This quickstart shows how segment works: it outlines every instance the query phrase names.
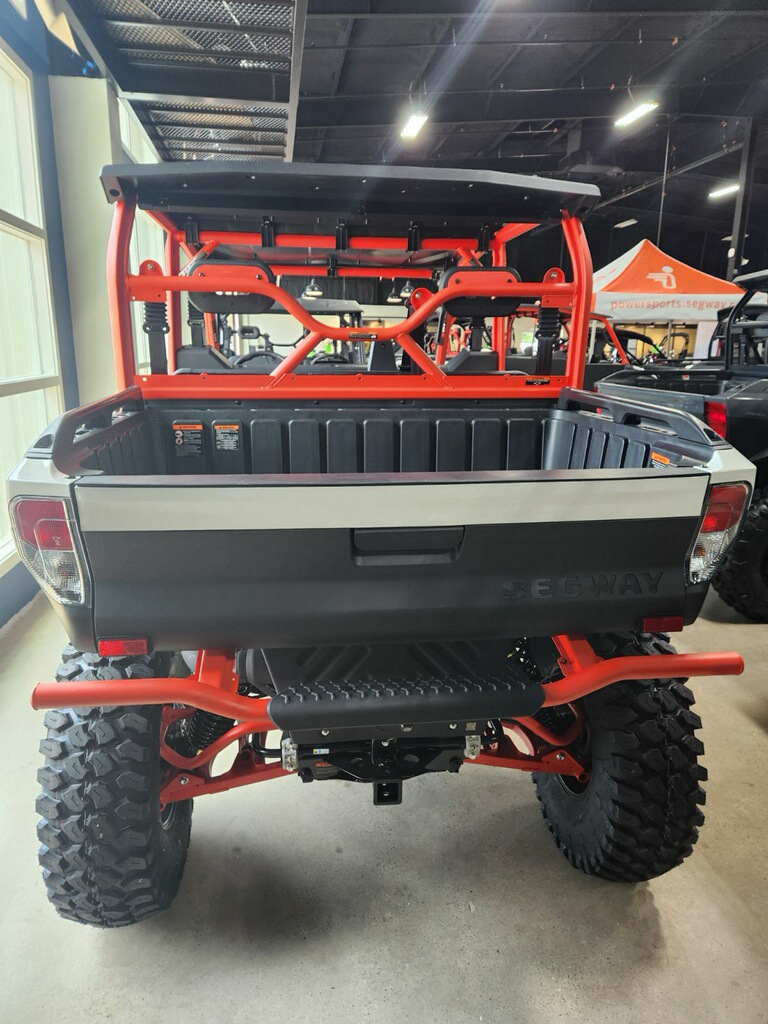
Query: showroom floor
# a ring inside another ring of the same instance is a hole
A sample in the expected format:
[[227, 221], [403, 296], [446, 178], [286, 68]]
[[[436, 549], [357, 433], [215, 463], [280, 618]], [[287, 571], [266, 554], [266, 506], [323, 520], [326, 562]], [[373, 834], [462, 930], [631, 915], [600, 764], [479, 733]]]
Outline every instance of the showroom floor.
[[198, 801], [186, 874], [175, 906], [164, 915], [132, 928], [107, 933], [60, 921], [47, 905], [36, 862], [34, 837], [37, 749], [42, 717], [27, 707], [32, 682], [50, 677], [64, 636], [48, 605], [39, 600], [1, 636], [0, 705], [7, 776], [0, 812], [0, 874], [5, 888], [0, 926], [0, 1020], [21, 1024], [43, 1020], [127, 1024], [310, 1020], [315, 1024], [503, 1021], [534, 1024], [587, 1019], [592, 1024], [711, 1024], [766, 1024], [768, 1013], [768, 859], [765, 853], [768, 763], [768, 627], [739, 623], [713, 599], [699, 623], [685, 634], [684, 649], [737, 648], [749, 663], [743, 678], [697, 681], [710, 774], [708, 820], [695, 854], [685, 866], [652, 883], [629, 887], [587, 878], [570, 868], [544, 829], [528, 777], [469, 766], [458, 775], [418, 779], [406, 785], [401, 808], [373, 808], [369, 788], [345, 784], [302, 786], [293, 778]]

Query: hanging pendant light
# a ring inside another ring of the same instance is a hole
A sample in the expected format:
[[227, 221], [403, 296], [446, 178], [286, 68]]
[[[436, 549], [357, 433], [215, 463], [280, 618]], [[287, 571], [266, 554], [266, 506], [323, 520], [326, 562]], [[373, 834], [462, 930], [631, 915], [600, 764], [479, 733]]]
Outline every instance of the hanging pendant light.
[[409, 278], [400, 293], [400, 298], [403, 300], [407, 300], [413, 292], [414, 288], [412, 283]]
[[323, 293], [322, 290], [318, 284], [316, 278], [313, 277], [305, 288], [302, 294], [302, 298], [306, 298], [310, 299], [322, 297]]
[[401, 304], [402, 301], [400, 296], [397, 292], [393, 281], [391, 292], [390, 292], [386, 299], [386, 303], [392, 305], [397, 304]]

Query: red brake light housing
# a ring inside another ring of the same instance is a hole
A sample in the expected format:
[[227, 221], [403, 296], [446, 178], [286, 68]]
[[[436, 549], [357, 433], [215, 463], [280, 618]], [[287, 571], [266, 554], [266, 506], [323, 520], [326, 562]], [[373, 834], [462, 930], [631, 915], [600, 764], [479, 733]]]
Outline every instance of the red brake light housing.
[[704, 405], [705, 421], [710, 428], [721, 437], [725, 438], [727, 431], [727, 406], [722, 402], [706, 400]]
[[684, 620], [683, 616], [677, 615], [671, 615], [667, 616], [646, 616], [641, 621], [641, 630], [644, 632], [661, 632], [666, 633], [682, 631], [684, 627]]
[[698, 534], [693, 547], [688, 566], [689, 583], [707, 582], [711, 579], [737, 534], [749, 500], [750, 488], [746, 482], [716, 484], [710, 487]]
[[17, 497], [10, 504], [11, 520], [17, 547], [21, 559], [44, 591], [59, 603], [70, 605], [85, 605], [90, 600], [90, 582], [76, 524], [72, 515], [70, 503], [65, 499], [30, 497]]

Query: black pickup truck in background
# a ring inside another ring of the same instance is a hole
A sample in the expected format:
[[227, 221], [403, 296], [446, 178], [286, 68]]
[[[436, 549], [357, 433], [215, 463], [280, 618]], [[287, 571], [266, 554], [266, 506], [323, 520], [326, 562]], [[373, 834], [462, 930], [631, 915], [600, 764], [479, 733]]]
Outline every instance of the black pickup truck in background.
[[758, 472], [752, 502], [739, 537], [713, 581], [713, 585], [725, 602], [746, 617], [761, 622], [768, 622], [768, 307], [754, 303], [755, 296], [768, 287], [768, 269], [736, 278], [746, 292], [717, 327], [707, 361], [698, 366], [657, 365], [622, 370], [596, 384], [596, 391], [607, 396], [631, 398], [681, 410], [697, 416], [755, 464]]

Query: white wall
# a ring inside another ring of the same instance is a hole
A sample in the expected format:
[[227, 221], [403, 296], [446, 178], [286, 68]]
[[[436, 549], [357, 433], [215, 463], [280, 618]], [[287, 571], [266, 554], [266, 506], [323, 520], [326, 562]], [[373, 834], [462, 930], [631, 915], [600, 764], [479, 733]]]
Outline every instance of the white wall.
[[115, 381], [106, 290], [105, 258], [111, 219], [111, 208], [107, 203], [98, 175], [103, 165], [121, 160], [121, 150], [115, 98], [105, 81], [70, 77], [50, 77], [50, 88], [66, 256], [73, 324], [75, 350], [81, 403], [85, 403], [107, 395], [115, 389]]
[[[100, 181], [100, 171], [105, 164], [126, 162], [126, 156], [138, 162], [155, 162], [157, 154], [135, 116], [120, 104], [108, 83], [102, 80], [67, 77], [50, 77], [50, 88], [68, 278], [72, 312], [75, 351], [81, 404], [106, 396], [116, 389], [106, 286], [106, 254], [113, 209], [107, 202]], [[162, 232], [139, 214], [132, 244], [132, 260], [162, 255]], [[145, 346], [143, 336], [138, 334], [139, 360]]]

